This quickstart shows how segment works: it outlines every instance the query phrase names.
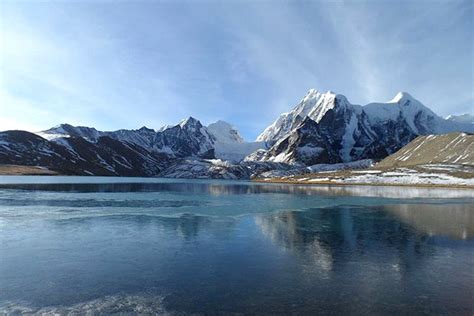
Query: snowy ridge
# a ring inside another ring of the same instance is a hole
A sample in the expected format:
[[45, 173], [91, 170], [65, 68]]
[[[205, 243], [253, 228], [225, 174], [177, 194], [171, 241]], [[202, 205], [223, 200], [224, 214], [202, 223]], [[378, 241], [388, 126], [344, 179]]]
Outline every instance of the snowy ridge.
[[292, 111], [280, 115], [278, 119], [264, 130], [256, 139], [257, 142], [264, 142], [262, 141], [273, 143], [280, 139], [297, 127], [306, 117], [310, 117], [317, 122], [323, 117], [326, 112], [334, 107], [334, 101], [337, 95], [330, 91], [326, 93], [321, 93], [315, 89], [311, 89], [300, 102], [300, 103], [296, 105]]
[[371, 103], [364, 106], [351, 104], [345, 96], [331, 92], [320, 93], [312, 88], [293, 110], [283, 114], [260, 134], [257, 139], [268, 143], [271, 147], [265, 152], [261, 151], [248, 156], [245, 160], [264, 161], [273, 161], [293, 164], [300, 163], [308, 164], [349, 162], [364, 159], [381, 159], [393, 153], [415, 138], [420, 135], [448, 133], [453, 131], [474, 132], [474, 124], [459, 123], [453, 120], [446, 120], [440, 117], [406, 92], [399, 92], [393, 99], [386, 103]]
[[81, 137], [91, 142], [96, 143], [100, 137], [109, 137], [127, 143], [136, 144], [149, 150], [180, 158], [189, 157], [216, 158], [237, 162], [243, 160], [246, 156], [259, 149], [265, 148], [265, 144], [261, 142], [245, 142], [236, 128], [224, 121], [218, 121], [207, 126], [203, 126], [200, 121], [192, 117], [187, 117], [174, 126], [167, 125], [161, 128], [156, 131], [145, 126], [136, 130], [99, 131], [94, 128], [84, 127], [77, 127], [67, 124], [63, 124], [35, 134], [59, 144], [64, 144], [63, 139], [69, 137]]
[[60, 138], [71, 137], [80, 137], [90, 142], [96, 143], [102, 137], [109, 137], [125, 143], [129, 143], [141, 146], [148, 150], [160, 153], [164, 153], [174, 157], [198, 156], [213, 157], [213, 152], [215, 138], [197, 119], [190, 117], [183, 120], [177, 125], [164, 127], [157, 131], [146, 127], [135, 130], [129, 130], [123, 129], [115, 131], [99, 131], [94, 128], [84, 127], [77, 127], [67, 124], [62, 124], [47, 130], [36, 133], [38, 135], [46, 139], [61, 143]]

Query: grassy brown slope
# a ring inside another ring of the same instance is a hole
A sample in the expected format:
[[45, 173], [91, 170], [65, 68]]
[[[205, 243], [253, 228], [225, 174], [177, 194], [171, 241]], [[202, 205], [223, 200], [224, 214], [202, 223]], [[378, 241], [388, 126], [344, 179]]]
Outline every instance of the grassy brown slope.
[[58, 173], [47, 169], [45, 168], [34, 166], [14, 165], [0, 164], [0, 175], [58, 175]]
[[436, 135], [420, 136], [395, 153], [387, 157], [377, 164], [376, 168], [404, 167], [428, 164], [449, 164], [474, 165], [474, 135], [462, 133], [448, 133], [450, 134]]

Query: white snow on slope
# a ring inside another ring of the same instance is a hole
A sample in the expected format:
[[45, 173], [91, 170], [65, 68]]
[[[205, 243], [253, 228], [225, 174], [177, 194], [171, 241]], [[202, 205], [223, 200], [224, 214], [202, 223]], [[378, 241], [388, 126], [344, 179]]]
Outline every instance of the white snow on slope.
[[[307, 117], [319, 123], [326, 113], [336, 105], [335, 99], [339, 100], [339, 106], [343, 106], [358, 114], [363, 111], [367, 115], [370, 122], [373, 123], [391, 121], [404, 120], [416, 134], [423, 134], [426, 130], [436, 133], [446, 133], [452, 131], [474, 131], [474, 124], [466, 123], [473, 117], [468, 115], [462, 119], [451, 118], [450, 120], [446, 120], [440, 117], [409, 94], [405, 92], [398, 92], [396, 96], [390, 101], [383, 103], [370, 103], [364, 106], [356, 105], [349, 102], [345, 96], [328, 91], [327, 93], [321, 93], [312, 88], [301, 101], [289, 112], [281, 115], [257, 137], [257, 141], [275, 142], [287, 135], [298, 126]], [[423, 130], [419, 130], [419, 126], [423, 126]]]
[[474, 178], [468, 179], [464, 179], [440, 173], [436, 173], [406, 172], [400, 172], [396, 173], [368, 174], [354, 176], [343, 179], [335, 179], [331, 181], [342, 183], [359, 183], [382, 184], [391, 184], [414, 185], [427, 185], [431, 184], [442, 185], [463, 185], [474, 186]]
[[244, 141], [236, 128], [230, 124], [224, 121], [220, 120], [208, 125], [207, 128], [211, 134], [213, 134], [218, 142], [227, 143], [243, 143]]
[[331, 164], [323, 164], [313, 165], [306, 168], [312, 173], [316, 172], [335, 171], [339, 170], [356, 169], [368, 168], [372, 166], [374, 162], [370, 159], [363, 159], [365, 160], [361, 160], [352, 162], [341, 163]]
[[265, 149], [265, 142], [233, 143], [229, 143], [217, 142], [214, 144], [215, 150], [215, 154], [216, 158], [236, 162], [243, 160], [245, 157], [254, 152], [261, 149]]
[[345, 163], [327, 164], [319, 164], [306, 167], [297, 168], [286, 170], [273, 170], [262, 173], [260, 176], [265, 178], [286, 177], [310, 173], [324, 173], [342, 170], [355, 169], [361, 169], [368, 168], [372, 166], [374, 162], [370, 159], [366, 159], [357, 161]]
[[342, 147], [340, 151], [341, 156], [345, 162], [349, 162], [351, 159], [350, 153], [355, 143], [354, 137], [353, 136], [355, 131], [357, 127], [357, 118], [355, 113], [352, 113], [352, 115], [349, 123], [346, 129], [343, 139], [342, 143]]
[[289, 133], [299, 125], [306, 117], [310, 117], [317, 122], [319, 122], [326, 112], [334, 107], [335, 96], [344, 97], [340, 95], [337, 95], [330, 91], [322, 93], [315, 89], [310, 89], [303, 99], [289, 112], [281, 114], [274, 123], [269, 126], [257, 137], [256, 141], [259, 142], [267, 141], [265, 142], [273, 141], [280, 139]]
[[210, 133], [217, 139], [214, 145], [216, 158], [236, 162], [243, 160], [248, 155], [259, 149], [265, 149], [265, 142], [245, 142], [235, 127], [224, 121], [219, 120], [217, 122], [210, 124], [207, 128]]

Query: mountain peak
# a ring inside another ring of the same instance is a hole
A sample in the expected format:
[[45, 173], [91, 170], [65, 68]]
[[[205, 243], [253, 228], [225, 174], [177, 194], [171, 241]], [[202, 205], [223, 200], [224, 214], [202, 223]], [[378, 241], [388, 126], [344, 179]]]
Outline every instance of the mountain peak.
[[138, 130], [138, 131], [145, 132], [155, 132], [154, 129], [149, 128], [145, 126], [143, 126], [139, 129]]
[[219, 120], [214, 123], [209, 124], [207, 127], [209, 131], [213, 134], [218, 141], [222, 143], [243, 143], [244, 141], [238, 131], [234, 126], [227, 122]]
[[183, 128], [187, 126], [195, 126], [201, 123], [200, 122], [200, 121], [191, 116], [190, 116], [187, 118], [182, 120], [179, 124], [180, 127]]
[[401, 91], [396, 94], [396, 96], [388, 103], [399, 103], [403, 101], [404, 100], [412, 100], [414, 99], [410, 94], [406, 92]]
[[208, 127], [211, 126], [220, 126], [229, 128], [233, 128], [235, 127], [231, 124], [225, 121], [221, 120], [217, 120], [217, 121], [208, 125]]

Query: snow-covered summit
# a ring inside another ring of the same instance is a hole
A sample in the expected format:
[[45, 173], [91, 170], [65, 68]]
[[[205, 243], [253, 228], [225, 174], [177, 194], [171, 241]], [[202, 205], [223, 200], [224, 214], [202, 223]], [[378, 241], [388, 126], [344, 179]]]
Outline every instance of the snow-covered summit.
[[405, 121], [416, 134], [425, 134], [431, 132], [441, 132], [445, 131], [444, 120], [435, 114], [432, 110], [425, 106], [419, 101], [406, 92], [399, 92], [392, 100], [387, 103], [370, 103], [362, 107], [364, 111], [368, 116], [370, 121], [374, 123], [391, 121], [395, 122], [401, 120]]
[[180, 121], [180, 122], [178, 125], [182, 128], [194, 128], [198, 127], [200, 125], [202, 126], [199, 120], [195, 119], [195, 118], [190, 116], [190, 117], [187, 118]]
[[214, 145], [216, 158], [237, 162], [243, 160], [246, 156], [259, 149], [265, 148], [265, 144], [261, 142], [245, 142], [235, 127], [224, 121], [219, 120], [217, 122], [210, 124], [207, 128], [210, 133], [215, 137], [216, 141]]
[[393, 99], [388, 102], [389, 103], [398, 103], [402, 102], [406, 100], [409, 100], [414, 99], [409, 93], [402, 91], [401, 91], [397, 93]]
[[390, 102], [380, 103], [371, 103], [364, 106], [351, 104], [345, 96], [329, 91], [323, 94], [312, 88], [300, 102], [290, 111], [279, 116], [276, 121], [264, 130], [256, 140], [267, 142], [270, 147], [267, 152], [256, 155], [250, 155], [247, 159], [256, 159], [262, 161], [274, 161], [290, 163], [337, 163], [369, 158], [382, 158], [396, 151], [419, 135], [436, 134], [458, 131], [473, 132], [474, 128], [472, 124], [461, 124], [454, 121], [448, 121], [440, 117], [408, 93], [400, 91]]
[[269, 126], [257, 137], [256, 141], [263, 141], [273, 143], [296, 128], [307, 117], [309, 117], [318, 123], [326, 112], [338, 105], [344, 105], [348, 103], [345, 96], [337, 94], [331, 91], [327, 91], [326, 93], [322, 93], [315, 89], [310, 89], [300, 102], [289, 112], [281, 114], [275, 122]]
[[74, 136], [72, 137], [81, 137], [87, 140], [92, 141], [96, 141], [98, 137], [100, 137], [102, 132], [99, 131], [94, 128], [82, 126], [74, 126], [64, 123], [53, 127], [47, 130], [38, 132], [36, 134], [46, 139], [50, 140], [54, 140], [58, 138]]
[[214, 136], [218, 142], [227, 143], [242, 143], [245, 141], [241, 136], [236, 128], [229, 123], [221, 120], [217, 120], [219, 121], [212, 123], [207, 126], [207, 128]]
[[[432, 132], [437, 133], [453, 131], [461, 127], [452, 124], [437, 115], [430, 109], [406, 92], [398, 92], [394, 98], [387, 102], [370, 103], [363, 106], [351, 104], [345, 96], [331, 91], [322, 93], [315, 89], [310, 89], [298, 104], [289, 112], [282, 114], [257, 137], [257, 141], [263, 141], [273, 144], [296, 128], [308, 117], [317, 123], [319, 123], [329, 110], [347, 110], [352, 111], [357, 114], [364, 112], [370, 123], [375, 124], [391, 121], [396, 122], [401, 120], [408, 124], [414, 133], [419, 134], [424, 134]], [[472, 117], [467, 116], [459, 119], [454, 117], [449, 121], [454, 122], [465, 123], [470, 120], [474, 121]]]

